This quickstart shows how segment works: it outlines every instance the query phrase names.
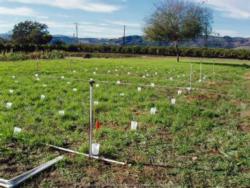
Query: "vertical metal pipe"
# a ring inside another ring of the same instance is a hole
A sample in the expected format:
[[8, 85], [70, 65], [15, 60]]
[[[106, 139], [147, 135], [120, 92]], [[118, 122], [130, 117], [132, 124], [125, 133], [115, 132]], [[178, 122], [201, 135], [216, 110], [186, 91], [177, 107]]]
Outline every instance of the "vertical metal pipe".
[[200, 62], [200, 81], [202, 81], [202, 64]]
[[89, 134], [89, 156], [92, 157], [92, 140], [93, 134], [94, 118], [94, 100], [93, 96], [94, 92], [93, 90], [95, 81], [94, 80], [90, 80], [89, 84], [90, 82], [90, 116], [89, 123], [90, 121]]
[[215, 82], [215, 66], [213, 62], [213, 82]]
[[190, 64], [190, 88], [192, 91], [192, 78], [193, 70], [193, 66], [194, 65]]

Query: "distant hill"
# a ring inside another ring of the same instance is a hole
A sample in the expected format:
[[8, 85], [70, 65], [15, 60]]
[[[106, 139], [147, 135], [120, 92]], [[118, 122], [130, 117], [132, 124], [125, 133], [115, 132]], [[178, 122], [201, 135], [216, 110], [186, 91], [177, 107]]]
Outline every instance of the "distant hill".
[[[250, 38], [231, 37], [227, 36], [223, 37], [210, 36], [207, 43], [208, 47], [215, 48], [250, 48]], [[173, 44], [170, 42], [153, 42], [147, 41], [144, 37], [134, 35], [136, 36], [127, 36], [125, 40], [126, 41], [126, 45], [133, 45], [152, 46], [169, 46]], [[102, 44], [109, 45], [122, 45], [123, 43], [123, 38], [106, 39], [104, 38], [100, 39], [96, 38], [81, 38], [80, 37], [79, 42], [83, 44], [95, 44], [104, 45]], [[204, 39], [202, 38], [196, 38], [198, 39], [183, 41], [181, 42], [180, 46], [185, 47], [204, 47]], [[59, 36], [54, 36], [52, 43], [55, 41], [62, 41], [66, 43], [67, 44], [73, 44], [77, 41], [73, 37]]]
[[11, 39], [11, 35], [7, 33], [3, 33], [5, 34], [0, 34], [0, 38], [4, 39], [5, 40], [10, 40]]
[[[213, 48], [231, 48], [246, 49], [250, 49], [250, 38], [232, 37], [226, 36], [224, 37], [210, 36], [207, 43], [208, 47]], [[147, 41], [144, 37], [135, 35], [133, 36], [127, 36], [125, 40], [126, 41], [126, 45], [130, 45], [151, 46], [172, 46], [171, 42], [153, 42]], [[86, 44], [107, 45], [122, 45], [123, 43], [123, 38], [116, 38], [112, 39], [102, 38], [80, 38], [79, 41], [82, 44]], [[72, 44], [76, 44], [77, 40], [73, 37], [66, 36], [62, 35], [54, 35], [51, 44], [59, 43]], [[181, 42], [180, 46], [185, 47], [204, 47], [204, 39], [202, 38], [196, 38], [198, 39], [183, 41]], [[2, 38], [6, 40], [10, 40], [11, 37], [10, 34], [0, 34], [0, 38]]]

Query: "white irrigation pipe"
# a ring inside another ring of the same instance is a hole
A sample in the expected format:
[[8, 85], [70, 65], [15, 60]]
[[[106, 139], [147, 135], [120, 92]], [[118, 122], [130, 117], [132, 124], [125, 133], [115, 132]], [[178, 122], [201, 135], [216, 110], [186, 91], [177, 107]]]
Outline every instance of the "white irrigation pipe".
[[45, 170], [62, 160], [63, 160], [64, 156], [60, 156], [48, 162], [37, 167], [22, 174], [16, 177], [9, 180], [1, 179], [0, 180], [0, 186], [7, 188], [11, 188], [16, 187], [22, 183], [23, 182], [32, 177]]
[[103, 157], [95, 156], [79, 152], [73, 150], [60, 147], [48, 144], [45, 144], [48, 146], [52, 148], [66, 152], [75, 154], [90, 158], [103, 161], [110, 163], [112, 163], [120, 165], [125, 165], [128, 163], [116, 161], [111, 159], [108, 159]]

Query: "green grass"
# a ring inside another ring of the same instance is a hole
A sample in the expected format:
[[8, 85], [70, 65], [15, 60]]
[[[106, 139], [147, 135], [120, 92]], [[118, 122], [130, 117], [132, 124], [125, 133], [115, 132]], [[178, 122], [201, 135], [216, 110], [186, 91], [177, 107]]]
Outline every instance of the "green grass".
[[[199, 83], [200, 65], [198, 59], [192, 59], [184, 58], [182, 63], [177, 64], [173, 58], [129, 58], [127, 59], [94, 59], [86, 60], [76, 59], [41, 61], [0, 62], [0, 177], [12, 177], [45, 161], [57, 155], [57, 151], [47, 148], [43, 144], [48, 143], [81, 151], [88, 152], [89, 87], [88, 80], [92, 77], [100, 86], [95, 88], [94, 98], [100, 103], [95, 106], [95, 117], [102, 123], [102, 128], [98, 131], [94, 130], [94, 141], [101, 143], [101, 155], [115, 160], [137, 163], [130, 167], [111, 166], [96, 161], [92, 161], [76, 156], [70, 156], [53, 171], [52, 175], [41, 174], [23, 186], [52, 187], [86, 185], [116, 185], [120, 184], [135, 185], [162, 185], [206, 187], [246, 187], [250, 185], [249, 112], [249, 84], [246, 80], [246, 75], [249, 71], [248, 67], [240, 64], [249, 65], [247, 61], [242, 62], [238, 61], [212, 60], [202, 59], [203, 65], [203, 75], [206, 79]], [[190, 63], [193, 63], [193, 86], [195, 90], [190, 93], [184, 89], [182, 95], [177, 95], [178, 88], [189, 88], [189, 81]], [[139, 121], [139, 128], [136, 132], [129, 129], [131, 120]], [[145, 166], [150, 162], [157, 164], [168, 164], [168, 168], [153, 166]], [[22, 133], [17, 135], [12, 134], [14, 127], [22, 127]], [[150, 115], [150, 107], [157, 107], [157, 115]], [[174, 107], [170, 102], [173, 97], [178, 101]], [[7, 101], [13, 104], [11, 109], [6, 108]], [[64, 116], [58, 115], [60, 110], [66, 111]], [[152, 83], [156, 84], [155, 88], [147, 87]], [[142, 91], [138, 92], [136, 87], [142, 87]], [[41, 95], [46, 95], [45, 99], [41, 101]], [[13, 94], [9, 93], [10, 89], [14, 90]], [[40, 75], [37, 81], [35, 74]], [[121, 85], [115, 84], [119, 80]]]

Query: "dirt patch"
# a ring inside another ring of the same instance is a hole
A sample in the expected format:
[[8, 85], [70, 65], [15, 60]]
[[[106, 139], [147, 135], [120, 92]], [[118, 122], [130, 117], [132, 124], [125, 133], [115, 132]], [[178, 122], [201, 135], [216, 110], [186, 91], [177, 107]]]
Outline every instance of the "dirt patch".
[[241, 118], [250, 118], [250, 110], [245, 111], [241, 112]]
[[215, 94], [206, 94], [208, 95], [203, 94], [199, 94], [199, 95], [192, 96], [188, 96], [186, 97], [188, 101], [191, 101], [189, 102], [200, 100], [198, 101], [205, 100], [209, 100], [216, 101], [220, 99], [221, 99], [221, 95]]
[[244, 76], [244, 77], [246, 80], [250, 80], [250, 72], [247, 72]]
[[250, 124], [246, 123], [241, 123], [243, 124], [239, 125], [238, 129], [243, 132], [250, 133]]
[[27, 171], [36, 167], [41, 164], [45, 162], [47, 162], [47, 160], [46, 160], [48, 156], [57, 156], [53, 154], [52, 155], [48, 154], [48, 150], [47, 149], [43, 147], [36, 149], [29, 148], [22, 145], [20, 144], [14, 143], [4, 147], [7, 148], [1, 153], [0, 154], [0, 177], [6, 179], [10, 179]]

